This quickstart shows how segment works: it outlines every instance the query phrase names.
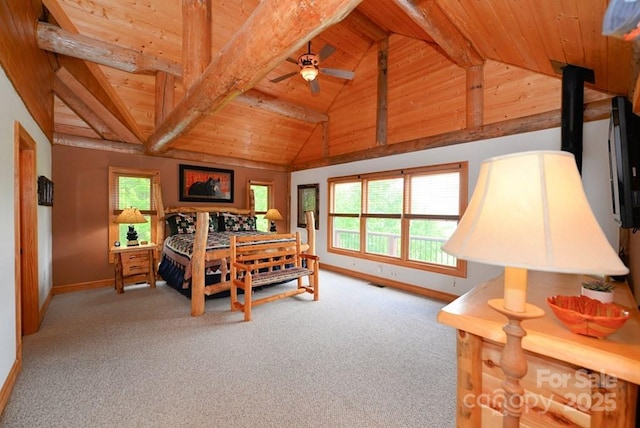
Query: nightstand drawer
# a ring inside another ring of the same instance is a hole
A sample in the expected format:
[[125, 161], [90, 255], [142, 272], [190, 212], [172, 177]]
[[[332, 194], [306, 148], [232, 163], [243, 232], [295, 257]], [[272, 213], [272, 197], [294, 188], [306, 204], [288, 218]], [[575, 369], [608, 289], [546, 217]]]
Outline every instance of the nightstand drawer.
[[122, 254], [123, 275], [125, 276], [143, 273], [147, 273], [149, 270], [149, 258], [147, 253], [136, 253], [134, 254]]

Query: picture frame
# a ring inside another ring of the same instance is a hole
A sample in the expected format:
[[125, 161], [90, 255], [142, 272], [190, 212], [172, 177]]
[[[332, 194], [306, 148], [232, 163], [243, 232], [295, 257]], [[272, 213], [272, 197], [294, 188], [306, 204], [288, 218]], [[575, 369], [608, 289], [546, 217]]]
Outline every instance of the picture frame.
[[298, 197], [297, 202], [297, 226], [302, 228], [306, 227], [306, 222], [305, 211], [314, 211], [315, 226], [314, 224], [315, 230], [319, 230], [319, 184], [306, 184], [297, 186], [297, 193]]
[[44, 176], [39, 176], [37, 181], [38, 193], [38, 204], [45, 206], [53, 206], [53, 182]]
[[180, 164], [179, 167], [179, 201], [204, 202], [212, 202], [233, 203], [234, 199], [234, 170], [215, 168]]

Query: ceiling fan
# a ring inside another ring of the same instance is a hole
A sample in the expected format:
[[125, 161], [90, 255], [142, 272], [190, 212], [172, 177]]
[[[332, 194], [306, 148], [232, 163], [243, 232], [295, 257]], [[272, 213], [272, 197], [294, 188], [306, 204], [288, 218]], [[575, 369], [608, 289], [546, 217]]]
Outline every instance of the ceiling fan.
[[303, 79], [309, 82], [311, 91], [314, 94], [318, 93], [320, 89], [319, 84], [317, 79], [318, 73], [324, 74], [339, 78], [350, 80], [354, 78], [355, 73], [351, 71], [338, 69], [319, 67], [320, 62], [327, 58], [336, 51], [336, 48], [326, 43], [317, 55], [311, 52], [311, 41], [308, 42], [308, 52], [303, 54], [296, 60], [292, 58], [287, 58], [287, 61], [299, 65], [300, 71], [288, 73], [271, 80], [273, 84], [287, 79], [299, 73]]

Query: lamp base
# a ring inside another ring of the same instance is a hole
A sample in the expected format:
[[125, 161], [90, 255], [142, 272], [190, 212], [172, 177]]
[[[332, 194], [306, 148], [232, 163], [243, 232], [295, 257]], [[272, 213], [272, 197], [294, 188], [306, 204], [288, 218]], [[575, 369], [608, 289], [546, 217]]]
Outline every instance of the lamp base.
[[506, 342], [500, 360], [500, 365], [505, 376], [505, 380], [502, 384], [505, 394], [505, 400], [503, 412], [503, 428], [518, 428], [522, 410], [524, 391], [519, 382], [527, 374], [527, 363], [521, 343], [522, 338], [526, 336], [526, 332], [521, 326], [522, 320], [544, 317], [544, 310], [534, 305], [525, 303], [525, 312], [514, 312], [504, 308], [504, 299], [490, 299], [488, 303], [490, 307], [508, 317], [508, 322], [503, 328], [506, 334]]
[[274, 221], [271, 221], [270, 224], [270, 232], [277, 232], [276, 225]]

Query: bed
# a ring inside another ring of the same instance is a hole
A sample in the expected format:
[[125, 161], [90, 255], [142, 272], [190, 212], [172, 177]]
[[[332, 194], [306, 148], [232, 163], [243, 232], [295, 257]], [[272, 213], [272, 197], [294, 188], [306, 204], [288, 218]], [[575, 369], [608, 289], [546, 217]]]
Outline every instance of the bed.
[[[164, 209], [165, 231], [158, 273], [170, 286], [191, 299], [191, 316], [198, 316], [204, 314], [204, 304], [206, 296], [226, 296], [230, 287], [228, 271], [230, 235], [244, 236], [270, 233], [257, 231], [255, 227], [255, 217], [253, 209], [243, 209], [215, 206], [201, 206], [197, 207], [178, 207]], [[307, 241], [303, 246], [304, 251], [315, 254], [315, 234], [313, 212], [308, 212], [306, 216], [307, 228]]]

